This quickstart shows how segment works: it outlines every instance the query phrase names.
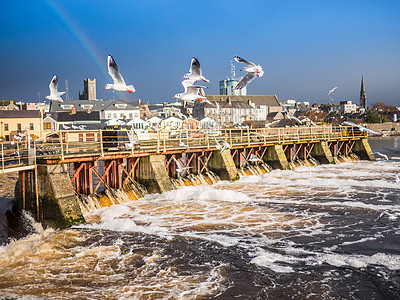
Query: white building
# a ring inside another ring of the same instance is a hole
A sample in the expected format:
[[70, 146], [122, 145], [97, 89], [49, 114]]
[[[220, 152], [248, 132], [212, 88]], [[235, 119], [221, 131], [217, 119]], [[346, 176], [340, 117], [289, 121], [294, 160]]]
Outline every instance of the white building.
[[352, 103], [352, 101], [340, 101], [340, 109], [339, 109], [341, 114], [354, 113], [357, 111], [357, 105]]

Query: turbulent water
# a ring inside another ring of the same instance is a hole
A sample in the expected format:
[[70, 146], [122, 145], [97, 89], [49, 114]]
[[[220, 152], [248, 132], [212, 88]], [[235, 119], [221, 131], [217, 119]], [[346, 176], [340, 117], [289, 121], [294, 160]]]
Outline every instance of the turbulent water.
[[[7, 221], [2, 215], [3, 237], [13, 238], [0, 246], [0, 292], [58, 299], [400, 299], [400, 177], [400, 137], [370, 140], [372, 150], [388, 155], [389, 161], [377, 154], [377, 162], [364, 161], [344, 162], [336, 165], [300, 166], [291, 171], [274, 170], [263, 175], [247, 176], [234, 183], [222, 181], [208, 186], [189, 186], [159, 195], [147, 195], [141, 199], [96, 210], [85, 215], [89, 223], [64, 230], [43, 229], [28, 216], [23, 217], [30, 234], [21, 238], [3, 222]], [[12, 197], [13, 182], [2, 179], [3, 204]]]

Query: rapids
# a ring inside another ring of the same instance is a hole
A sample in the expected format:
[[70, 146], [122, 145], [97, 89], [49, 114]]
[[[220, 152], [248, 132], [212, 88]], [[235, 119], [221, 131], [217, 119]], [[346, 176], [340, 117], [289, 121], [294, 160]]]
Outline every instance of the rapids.
[[[338, 165], [318, 165], [314, 162], [298, 162], [292, 171], [248, 168], [238, 182], [216, 181], [210, 186], [208, 181], [197, 178], [198, 186], [176, 183], [178, 189], [162, 194], [147, 194], [132, 201], [126, 201], [126, 195], [112, 196], [119, 200], [108, 207], [88, 207], [85, 213], [88, 223], [64, 230], [44, 229], [28, 215], [23, 216], [17, 229], [11, 227], [2, 213], [1, 219], [3, 243], [0, 249], [0, 292], [58, 299], [400, 299], [400, 183], [396, 181], [396, 174], [400, 174], [400, 137], [370, 139], [372, 149], [390, 156], [388, 161], [377, 156], [377, 161], [356, 161], [352, 158], [338, 158]], [[2, 179], [3, 207], [9, 205], [14, 181]], [[22, 227], [25, 234], [18, 233]]]

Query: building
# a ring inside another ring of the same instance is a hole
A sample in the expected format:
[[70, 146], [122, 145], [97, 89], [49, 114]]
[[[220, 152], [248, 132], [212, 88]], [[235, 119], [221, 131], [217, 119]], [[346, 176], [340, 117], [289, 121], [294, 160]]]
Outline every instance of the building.
[[[266, 120], [269, 114], [275, 112], [279, 112], [284, 111], [276, 95], [257, 95], [235, 96], [223, 97], [220, 95], [207, 95], [207, 99], [211, 101], [211, 102], [216, 101], [225, 101], [229, 98], [233, 102], [238, 101], [242, 101], [247, 103], [253, 108], [258, 109], [252, 111], [254, 118], [258, 120]], [[260, 112], [264, 114], [263, 117], [259, 116]], [[195, 114], [192, 115], [195, 116]]]
[[363, 75], [362, 77], [361, 85], [360, 98], [360, 108], [366, 110], [367, 108], [367, 102], [365, 88]]
[[187, 129], [191, 130], [191, 129], [195, 130], [199, 129], [200, 125], [200, 122], [197, 120], [192, 118], [188, 118], [188, 119], [183, 121], [182, 125], [182, 129]]
[[0, 110], [0, 137], [4, 140], [9, 141], [13, 140], [13, 136], [19, 133], [24, 133], [31, 136], [33, 138], [39, 138], [43, 136], [43, 120], [41, 111], [37, 110]]
[[140, 117], [140, 110], [139, 106], [137, 102], [129, 102], [119, 99], [112, 99], [108, 100], [70, 100], [59, 103], [56, 101], [51, 101], [50, 112], [60, 112], [64, 111], [69, 112], [74, 112], [85, 111], [89, 113], [92, 112], [100, 112], [100, 117], [102, 120], [119, 119], [131, 119]]
[[206, 117], [214, 119], [220, 127], [233, 127], [234, 125], [238, 125], [244, 122], [261, 121], [266, 121], [266, 112], [264, 107], [257, 107], [249, 100], [240, 99], [236, 100], [232, 100], [232, 98], [241, 96], [224, 97], [218, 96], [206, 96], [213, 104], [206, 103], [202, 103], [198, 101], [195, 102], [193, 110], [193, 117], [199, 119]]
[[348, 114], [355, 113], [357, 110], [357, 106], [356, 104], [352, 104], [352, 101], [340, 101], [340, 108], [339, 110], [342, 115], [344, 114]]
[[62, 112], [57, 112], [47, 113], [43, 121], [43, 128], [46, 133], [53, 131], [62, 130], [72, 130], [77, 129], [76, 127], [87, 130], [96, 130], [103, 129], [104, 125], [100, 118], [100, 112], [96, 111], [92, 112], [82, 111], [74, 112], [64, 111]]
[[0, 103], [0, 110], [19, 110], [20, 108], [20, 106], [16, 105], [15, 101], [13, 100], [1, 100]]
[[89, 78], [85, 79], [84, 80], [84, 89], [82, 95], [79, 91], [79, 100], [96, 100], [96, 79], [94, 78], [93, 80]]
[[231, 80], [227, 79], [229, 80], [223, 80], [219, 81], [219, 85], [220, 95], [247, 95], [247, 89], [246, 87], [240, 90], [236, 90], [234, 89], [238, 83], [240, 81], [232, 79]]

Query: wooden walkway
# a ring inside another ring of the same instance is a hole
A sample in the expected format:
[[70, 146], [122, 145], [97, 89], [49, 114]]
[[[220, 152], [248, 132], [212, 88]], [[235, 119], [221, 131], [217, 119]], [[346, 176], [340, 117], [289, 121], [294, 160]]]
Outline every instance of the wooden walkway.
[[245, 129], [199, 130], [174, 130], [167, 132], [162, 131], [149, 133], [146, 140], [136, 136], [133, 131], [121, 130], [103, 130], [89, 131], [83, 130], [59, 131], [49, 134], [44, 138], [33, 141], [1, 142], [1, 160], [0, 173], [16, 172], [35, 168], [36, 164], [62, 163], [103, 160], [121, 157], [137, 157], [155, 154], [164, 154], [201, 151], [216, 149], [217, 141], [225, 141], [230, 144], [231, 148], [255, 147], [278, 144], [305, 143], [324, 141], [336, 141], [355, 140], [367, 137], [365, 133], [354, 127], [346, 126], [316, 126], [309, 127], [271, 128]]

